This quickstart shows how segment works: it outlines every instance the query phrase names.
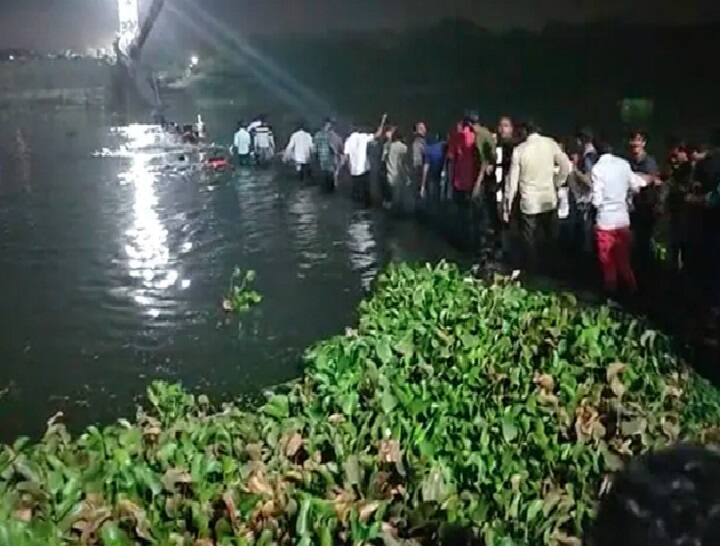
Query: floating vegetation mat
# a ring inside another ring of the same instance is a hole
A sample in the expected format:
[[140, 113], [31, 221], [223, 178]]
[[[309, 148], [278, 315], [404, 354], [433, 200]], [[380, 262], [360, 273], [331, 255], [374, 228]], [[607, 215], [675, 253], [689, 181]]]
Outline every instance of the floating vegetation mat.
[[682, 363], [669, 338], [615, 309], [582, 306], [570, 295], [533, 292], [505, 279], [490, 285], [471, 280], [454, 267], [443, 263], [435, 267], [394, 266], [380, 277], [373, 297], [361, 304], [358, 328], [309, 349], [304, 376], [294, 384], [277, 389], [252, 413], [230, 403], [215, 407], [205, 396], [194, 397], [178, 386], [156, 383], [148, 390], [148, 405], [133, 418], [102, 429], [93, 427], [74, 439], [59, 422], [51, 421], [46, 435], [38, 444], [22, 439], [0, 452], [0, 546], [55, 546], [70, 544], [122, 546], [370, 545], [480, 544], [489, 546], [576, 545], [591, 522], [598, 498], [611, 484], [611, 475], [631, 456], [682, 440], [710, 444], [718, 438], [720, 403], [719, 393]]

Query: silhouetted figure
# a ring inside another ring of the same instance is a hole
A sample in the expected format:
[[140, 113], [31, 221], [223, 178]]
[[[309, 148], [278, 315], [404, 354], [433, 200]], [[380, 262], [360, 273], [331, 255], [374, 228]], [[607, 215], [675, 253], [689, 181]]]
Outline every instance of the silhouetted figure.
[[315, 153], [317, 157], [321, 180], [321, 184], [324, 190], [329, 192], [334, 191], [336, 184], [336, 173], [339, 165], [342, 159], [343, 147], [343, 142], [341, 138], [334, 129], [334, 124], [331, 118], [326, 119], [322, 129], [317, 132], [314, 137]]
[[252, 143], [252, 138], [245, 122], [242, 121], [238, 123], [237, 130], [233, 138], [233, 145], [237, 164], [241, 166], [246, 166], [250, 164]]
[[292, 162], [299, 179], [303, 181], [310, 176], [310, 166], [314, 150], [314, 145], [312, 136], [306, 131], [304, 122], [299, 124], [297, 131], [292, 134], [285, 150], [283, 158], [286, 163]]
[[364, 132], [359, 126], [355, 126], [352, 132], [346, 140], [344, 146], [343, 158], [340, 168], [348, 166], [352, 182], [352, 190], [353, 198], [367, 208], [371, 205], [370, 178], [370, 164], [368, 154], [368, 147], [375, 140], [379, 140], [383, 134], [387, 120], [386, 113], [382, 118], [380, 125], [375, 133]]
[[652, 240], [655, 232], [659, 195], [655, 182], [659, 180], [659, 169], [656, 159], [647, 153], [647, 133], [636, 129], [629, 134], [629, 155], [628, 160], [633, 171], [643, 176], [650, 184], [639, 193], [634, 200], [635, 209], [631, 217], [634, 236], [635, 252], [637, 263], [642, 270], [647, 271], [653, 259], [652, 248]]
[[602, 499], [596, 520], [585, 542], [590, 546], [715, 546], [720, 543], [720, 455], [700, 447], [682, 446], [646, 455], [631, 460], [626, 469], [614, 478], [610, 492]]

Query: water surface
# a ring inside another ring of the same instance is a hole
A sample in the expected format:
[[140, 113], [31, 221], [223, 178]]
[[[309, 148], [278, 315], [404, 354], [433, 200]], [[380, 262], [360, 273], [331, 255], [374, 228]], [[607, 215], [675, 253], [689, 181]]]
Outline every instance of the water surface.
[[[380, 212], [357, 209], [344, 194], [329, 196], [278, 171], [241, 170], [224, 183], [214, 185], [196, 173], [159, 172], [156, 159], [145, 153], [112, 158], [92, 158], [93, 151], [117, 146], [110, 119], [98, 113], [75, 110], [37, 110], [4, 114], [0, 156], [0, 363], [0, 440], [41, 432], [48, 416], [62, 410], [73, 427], [111, 420], [129, 412], [151, 378], [171, 379], [224, 398], [251, 392], [299, 375], [302, 349], [353, 324], [355, 308], [381, 267], [392, 260], [435, 260], [451, 254], [449, 249], [436, 235], [416, 224], [391, 221]], [[257, 288], [265, 298], [261, 306], [244, 318], [241, 332], [235, 322], [227, 323], [219, 305], [234, 266], [257, 271]]]

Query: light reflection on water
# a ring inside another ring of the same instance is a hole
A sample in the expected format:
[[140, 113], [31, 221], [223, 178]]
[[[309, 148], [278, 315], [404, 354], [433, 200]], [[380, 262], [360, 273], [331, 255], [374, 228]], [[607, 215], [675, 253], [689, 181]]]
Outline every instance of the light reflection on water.
[[[197, 154], [140, 125], [107, 129], [102, 120], [75, 113], [54, 121], [54, 112], [45, 118], [31, 118], [23, 135], [26, 150], [43, 150], [43, 154], [25, 153], [26, 165], [7, 165], [0, 186], [0, 267], [5, 282], [0, 284], [0, 391], [10, 384], [13, 389], [0, 400], [0, 437], [7, 440], [23, 433], [39, 434], [48, 416], [61, 409], [75, 428], [94, 422], [106, 422], [133, 411], [134, 400], [154, 378], [181, 382], [220, 397], [257, 390], [297, 376], [304, 348], [351, 325], [356, 306], [380, 268], [391, 259], [436, 259], [449, 255], [447, 246], [414, 224], [395, 224], [379, 212], [357, 210], [341, 187], [337, 195], [328, 195], [277, 170], [241, 169], [225, 180], [207, 179], [190, 164]], [[234, 318], [227, 323], [220, 305], [234, 266], [257, 271], [257, 288], [264, 296], [263, 304], [243, 319], [242, 338]], [[6, 136], [0, 135], [0, 145], [16, 153], [16, 128], [11, 122]], [[78, 126], [77, 138], [67, 140], [65, 126]]]
[[[289, 213], [294, 216], [293, 223], [297, 224], [298, 228], [294, 233], [293, 241], [300, 260], [299, 266], [301, 270], [309, 270], [317, 260], [319, 240], [318, 237], [318, 205], [311, 190], [304, 190], [296, 193], [294, 198], [289, 207]], [[299, 275], [303, 277], [306, 273], [301, 272]]]
[[363, 288], [368, 291], [378, 271], [379, 262], [376, 250], [377, 245], [372, 232], [372, 224], [368, 216], [367, 212], [361, 211], [354, 213], [347, 229], [348, 241], [348, 247], [350, 251], [349, 257], [353, 270], [360, 272]]
[[[177, 260], [172, 258], [168, 240], [168, 230], [158, 214], [159, 198], [156, 189], [163, 168], [167, 166], [170, 156], [177, 153], [178, 141], [169, 138], [155, 126], [134, 125], [116, 128], [112, 131], [124, 138], [125, 142], [117, 151], [111, 149], [107, 155], [115, 157], [127, 156], [130, 162], [128, 170], [120, 173], [118, 177], [121, 185], [129, 187], [133, 193], [133, 225], [124, 232], [128, 242], [124, 246], [128, 274], [141, 284], [130, 292], [135, 303], [143, 308], [150, 318], [160, 317], [159, 301], [163, 292], [177, 285], [184, 290], [191, 286], [191, 279], [180, 279], [180, 273], [174, 265]], [[185, 241], [182, 245], [181, 252], [189, 252], [192, 248], [192, 241]]]

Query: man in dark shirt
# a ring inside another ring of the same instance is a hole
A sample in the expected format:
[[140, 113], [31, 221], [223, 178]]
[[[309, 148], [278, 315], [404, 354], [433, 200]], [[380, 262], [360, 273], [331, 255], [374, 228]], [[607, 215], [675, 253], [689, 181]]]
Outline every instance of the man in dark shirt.
[[439, 216], [442, 196], [442, 175], [445, 164], [445, 157], [446, 145], [440, 135], [427, 136], [423, 158], [423, 169], [420, 193], [421, 198], [425, 204], [425, 210], [429, 215], [434, 217]]
[[640, 270], [647, 270], [652, 261], [652, 249], [651, 245], [656, 223], [656, 211], [659, 200], [659, 193], [656, 185], [660, 182], [658, 162], [647, 151], [647, 135], [642, 131], [637, 130], [630, 133], [629, 142], [629, 155], [628, 160], [633, 171], [647, 179], [649, 185], [636, 196], [634, 204], [635, 209], [631, 217], [631, 221], [635, 239], [635, 252], [637, 264]]
[[412, 168], [410, 172], [410, 179], [411, 185], [409, 198], [414, 204], [412, 208], [417, 210], [422, 214], [427, 211], [423, 210], [422, 204], [418, 199], [422, 190], [424, 163], [424, 158], [426, 151], [428, 132], [427, 124], [423, 121], [419, 121], [415, 124], [414, 131], [414, 135], [410, 152], [411, 156]]
[[[503, 116], [498, 120], [494, 175], [495, 181], [495, 194], [491, 198], [497, 211], [498, 222], [501, 218], [501, 212], [506, 182], [509, 177], [513, 152], [517, 142], [514, 123], [513, 119], [509, 116]], [[508, 251], [510, 247], [510, 230], [499, 221], [496, 254], [498, 258], [502, 258]]]
[[[706, 194], [715, 191], [720, 180], [720, 142], [707, 154], [707, 156], [696, 165], [694, 179], [700, 184], [702, 193]], [[717, 136], [720, 140], [720, 135]]]
[[666, 186], [665, 209], [669, 215], [670, 265], [678, 271], [687, 267], [688, 263], [692, 261], [689, 240], [689, 217], [690, 211], [687, 199], [689, 194], [692, 175], [692, 166], [689, 149], [684, 143], [680, 142], [672, 146], [668, 157], [669, 175]]
[[570, 191], [570, 216], [571, 242], [573, 250], [584, 256], [592, 254], [595, 246], [595, 232], [594, 210], [592, 203], [592, 182], [591, 173], [600, 156], [595, 146], [595, 138], [593, 130], [588, 127], [584, 127], [578, 131], [574, 150], [570, 147], [566, 150], [576, 167], [568, 180], [568, 184]]

